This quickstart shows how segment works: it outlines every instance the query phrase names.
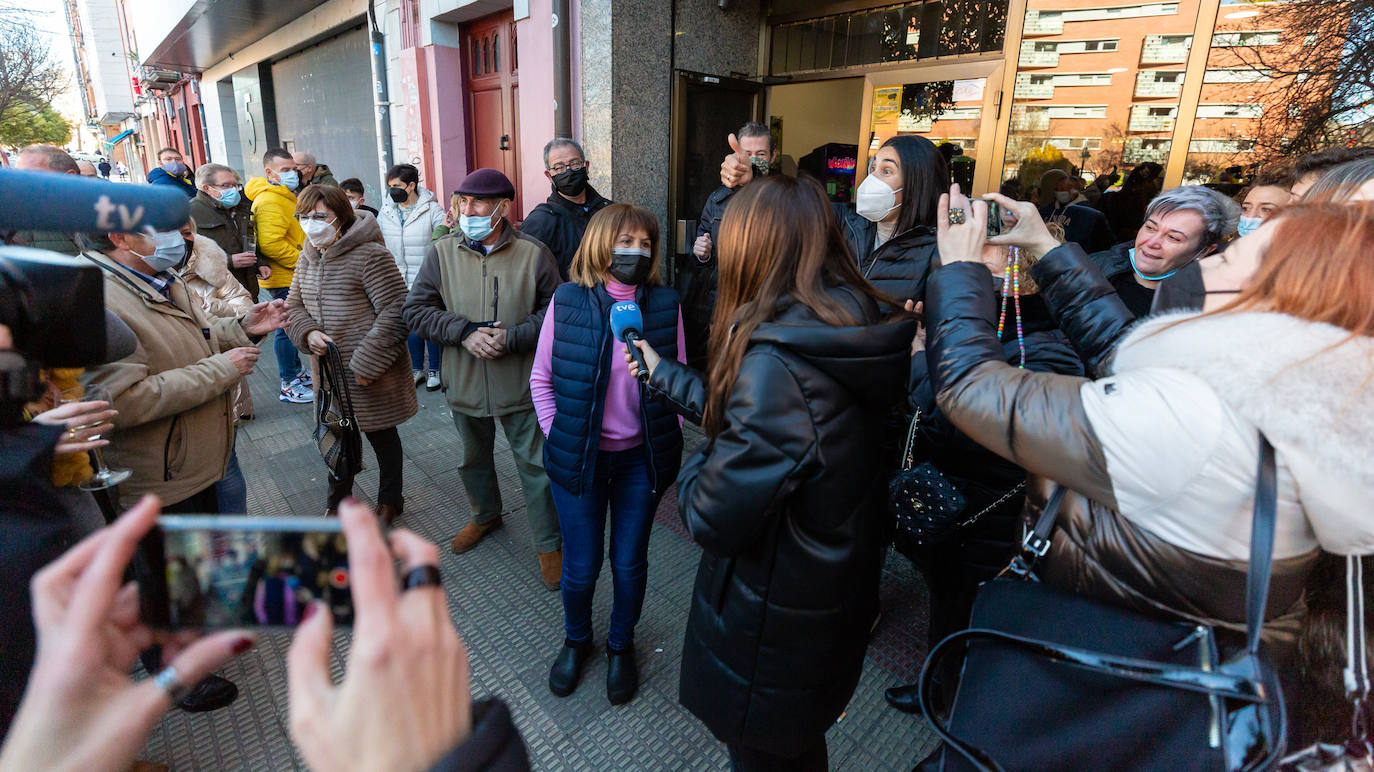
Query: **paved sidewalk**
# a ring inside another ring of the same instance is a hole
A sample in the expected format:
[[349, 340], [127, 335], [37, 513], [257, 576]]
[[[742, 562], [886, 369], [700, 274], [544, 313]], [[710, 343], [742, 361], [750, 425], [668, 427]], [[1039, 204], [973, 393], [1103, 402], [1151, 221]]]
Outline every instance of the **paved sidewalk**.
[[[605, 656], [593, 659], [576, 694], [561, 700], [546, 688], [548, 667], [562, 640], [562, 611], [558, 593], [546, 591], [540, 582], [513, 463], [502, 437], [496, 454], [505, 508], [505, 526], [464, 556], [451, 555], [446, 543], [472, 517], [456, 468], [460, 445], [441, 393], [420, 392], [420, 412], [400, 428], [405, 451], [405, 512], [399, 523], [443, 545], [441, 566], [453, 617], [469, 649], [475, 696], [500, 695], [511, 707], [537, 770], [720, 770], [729, 767], [724, 749], [676, 700], [684, 628], [699, 551], [677, 521], [675, 488], [665, 497], [650, 539], [649, 587], [636, 638], [642, 682], [638, 696], [626, 706], [612, 707], [605, 698]], [[882, 586], [883, 614], [859, 686], [847, 712], [827, 735], [833, 770], [907, 770], [934, 745], [934, 738], [921, 719], [900, 714], [884, 705], [882, 689], [914, 679], [924, 652], [925, 589], [906, 561], [894, 554], [889, 559]], [[155, 732], [143, 758], [169, 764], [173, 770], [304, 770], [288, 736], [285, 658], [290, 636], [272, 633], [223, 673], [239, 685], [241, 696], [229, 709], [194, 716], [173, 711]], [[237, 449], [248, 482], [249, 513], [261, 515], [320, 515], [324, 507], [326, 475], [311, 440], [312, 407], [279, 403], [270, 339], [251, 382], [258, 416], [239, 430]], [[598, 645], [603, 645], [611, 598], [609, 560], [597, 587], [595, 619]], [[375, 461], [366, 442], [367, 468], [358, 479], [357, 495], [371, 502], [378, 486]], [[349, 643], [347, 632], [336, 635], [335, 675], [340, 678]], [[699, 434], [689, 433], [689, 448], [702, 442]]]

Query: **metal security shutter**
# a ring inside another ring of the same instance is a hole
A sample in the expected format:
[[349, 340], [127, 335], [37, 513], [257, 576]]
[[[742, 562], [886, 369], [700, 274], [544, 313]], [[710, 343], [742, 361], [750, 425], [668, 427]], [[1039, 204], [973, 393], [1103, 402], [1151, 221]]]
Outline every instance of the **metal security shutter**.
[[292, 150], [311, 152], [319, 163], [328, 165], [337, 181], [357, 176], [365, 184], [367, 202], [379, 208], [383, 197], [378, 178], [378, 152], [373, 112], [369, 44], [366, 29], [360, 26], [273, 63], [272, 76], [278, 130], [282, 145]]

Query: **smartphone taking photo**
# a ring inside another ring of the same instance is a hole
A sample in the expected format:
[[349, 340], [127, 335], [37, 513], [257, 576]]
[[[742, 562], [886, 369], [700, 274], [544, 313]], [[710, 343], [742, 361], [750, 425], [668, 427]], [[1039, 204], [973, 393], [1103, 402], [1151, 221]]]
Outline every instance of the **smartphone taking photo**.
[[160, 516], [155, 528], [143, 539], [137, 572], [143, 621], [151, 628], [163, 630], [209, 630], [239, 627], [293, 628], [304, 620], [306, 607], [313, 601], [324, 601], [338, 625], [351, 626], [354, 617], [347, 543], [339, 520], [312, 518], [189, 516]]

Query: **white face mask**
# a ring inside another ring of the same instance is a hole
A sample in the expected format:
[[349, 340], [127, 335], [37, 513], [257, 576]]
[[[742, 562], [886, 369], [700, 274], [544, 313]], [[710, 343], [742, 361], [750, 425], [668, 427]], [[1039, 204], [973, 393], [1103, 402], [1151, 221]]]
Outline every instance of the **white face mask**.
[[861, 216], [875, 223], [881, 221], [899, 206], [896, 197], [896, 191], [876, 176], [870, 173], [863, 181], [856, 190], [855, 200], [856, 212]]
[[1071, 191], [1057, 191], [1054, 196], [1058, 202], [1062, 204], [1068, 204], [1076, 198], [1076, 194]]
[[313, 220], [306, 220], [300, 224], [311, 244], [321, 249], [334, 241], [336, 236], [336, 228], [329, 222], [324, 222]]

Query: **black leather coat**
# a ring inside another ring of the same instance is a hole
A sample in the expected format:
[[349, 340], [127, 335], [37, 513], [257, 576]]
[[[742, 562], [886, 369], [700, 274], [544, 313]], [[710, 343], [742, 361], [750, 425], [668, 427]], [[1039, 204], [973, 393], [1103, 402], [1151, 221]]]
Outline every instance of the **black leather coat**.
[[878, 248], [873, 248], [878, 227], [846, 205], [834, 204], [833, 208], [846, 240], [854, 254], [861, 273], [877, 288], [900, 302], [907, 300], [921, 301], [924, 297], [925, 286], [931, 271], [939, 265], [935, 228], [928, 226], [918, 226], [897, 234]]
[[[868, 326], [834, 327], [821, 323], [805, 305], [789, 304], [754, 333], [726, 403], [721, 432], [685, 466], [678, 480], [680, 513], [691, 535], [704, 550], [693, 593], [681, 670], [681, 700], [720, 740], [783, 755], [795, 751], [797, 739], [822, 735], [846, 707], [858, 682], [877, 602], [884, 547], [886, 464], [875, 441], [887, 412], [903, 395], [914, 322], [880, 324], [877, 305], [853, 290], [840, 287], [829, 292]], [[690, 418], [699, 417], [705, 391], [699, 374], [666, 359], [655, 370], [648, 387]]]

